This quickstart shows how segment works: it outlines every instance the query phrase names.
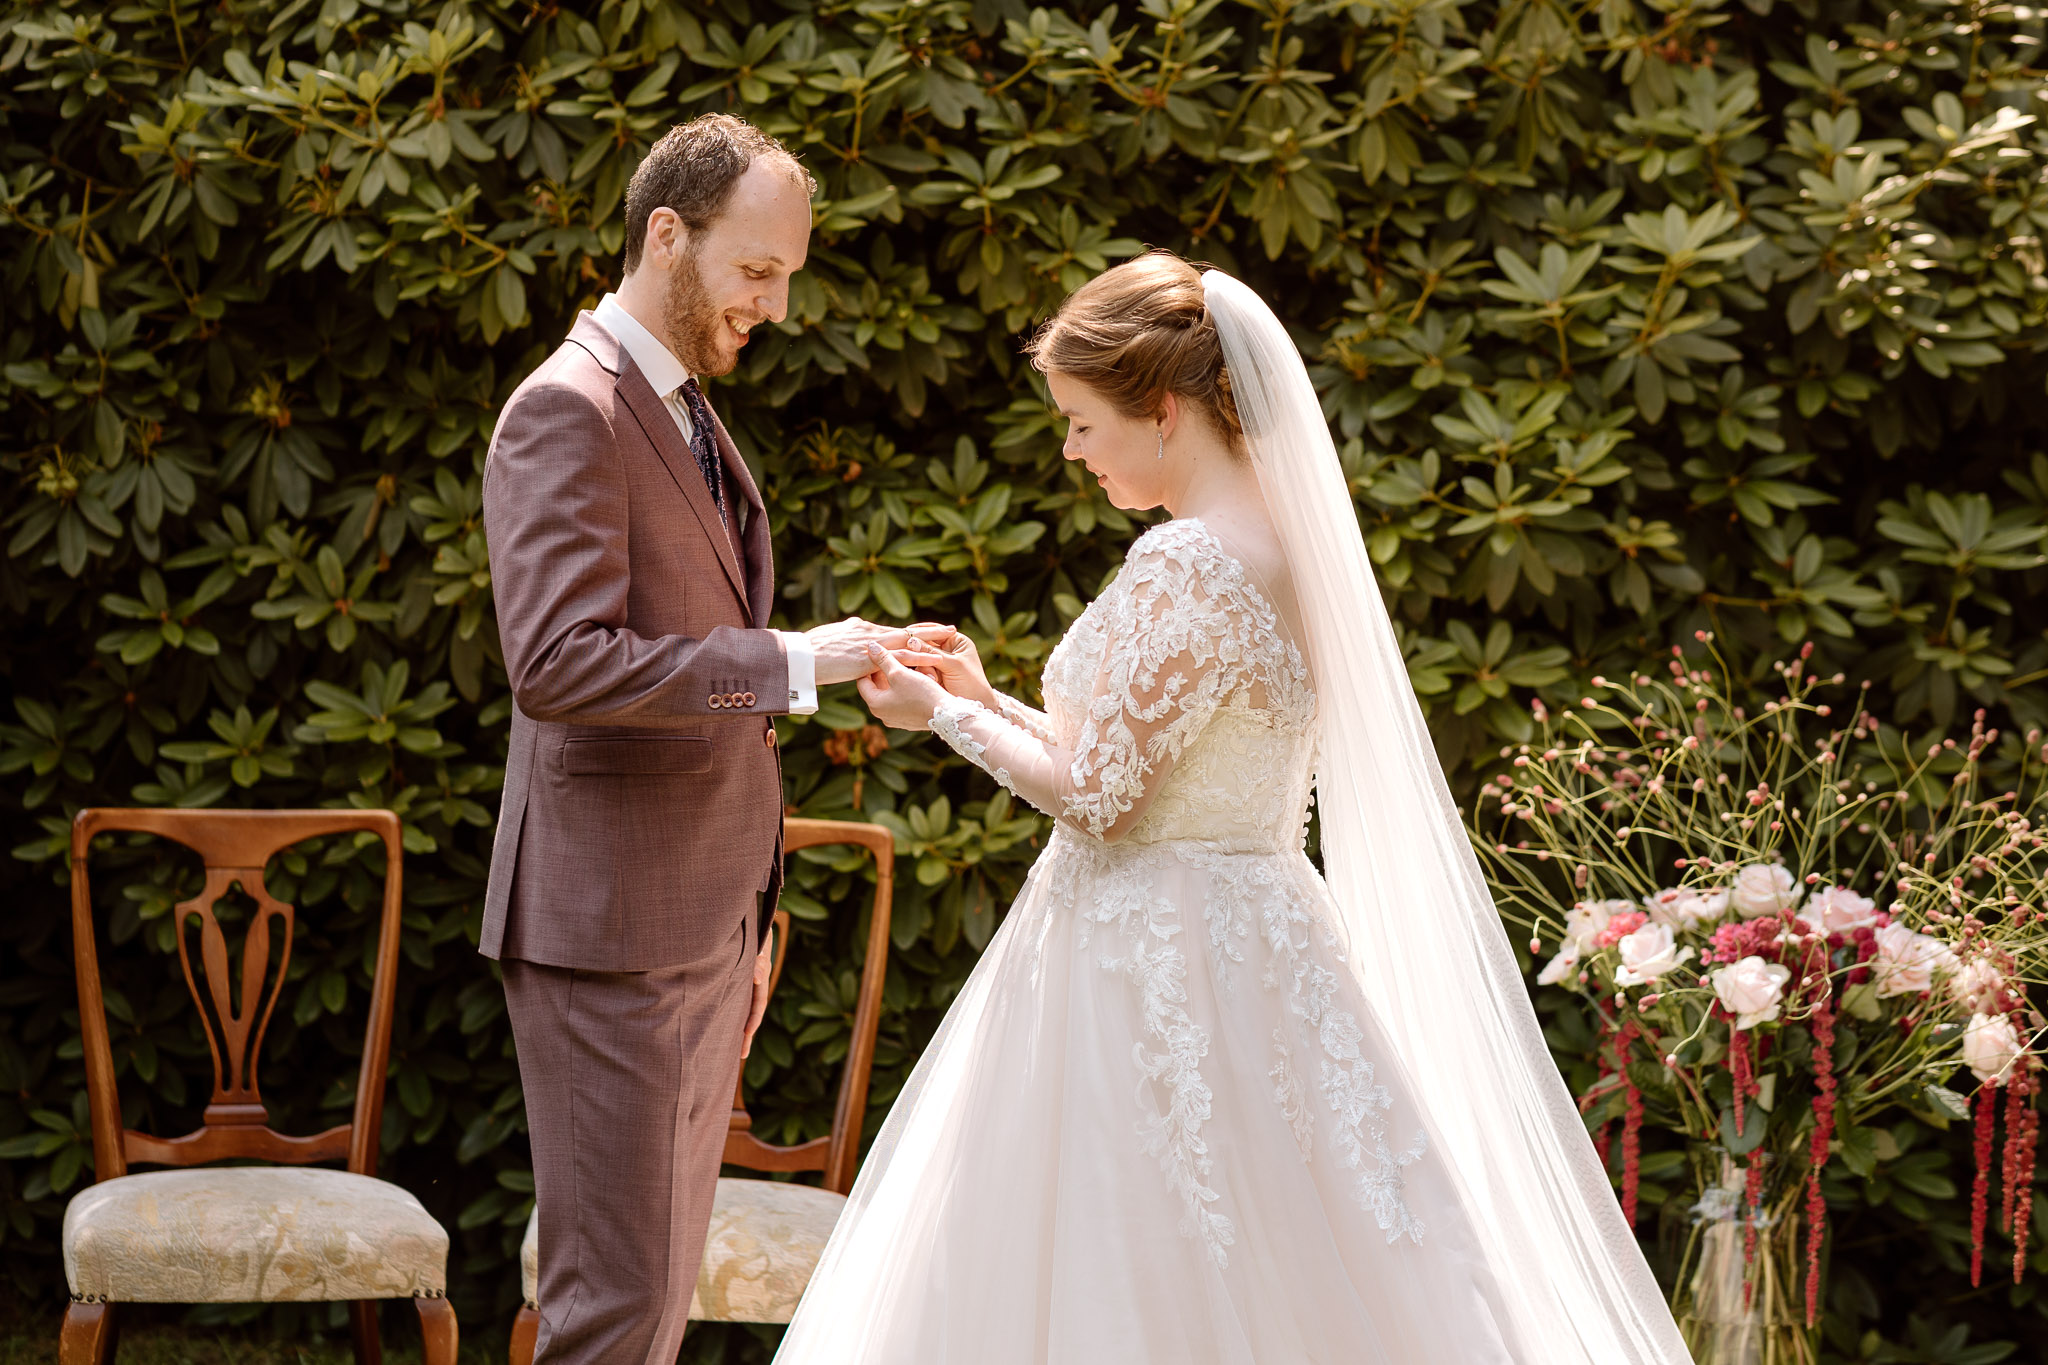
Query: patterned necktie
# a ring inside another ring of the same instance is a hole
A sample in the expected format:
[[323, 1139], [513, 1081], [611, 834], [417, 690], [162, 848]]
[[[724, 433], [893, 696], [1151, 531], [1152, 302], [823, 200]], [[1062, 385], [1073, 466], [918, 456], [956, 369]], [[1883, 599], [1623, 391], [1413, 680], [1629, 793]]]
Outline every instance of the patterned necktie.
[[713, 417], [696, 378], [685, 379], [678, 389], [691, 420], [692, 429], [689, 445], [709, 488], [722, 521], [730, 525], [723, 489], [720, 459], [713, 434]]

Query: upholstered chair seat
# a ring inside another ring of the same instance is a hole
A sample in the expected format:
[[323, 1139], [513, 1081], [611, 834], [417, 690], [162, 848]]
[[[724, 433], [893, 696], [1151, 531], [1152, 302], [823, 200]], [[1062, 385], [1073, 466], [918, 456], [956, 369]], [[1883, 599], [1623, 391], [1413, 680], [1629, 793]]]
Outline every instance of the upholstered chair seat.
[[[695, 1320], [788, 1323], [819, 1259], [845, 1200], [844, 1196], [811, 1186], [755, 1179], [721, 1178], [718, 1182], [704, 1256], [687, 1316]], [[538, 1304], [538, 1219], [530, 1216], [520, 1254], [523, 1294], [527, 1306]]]
[[62, 1241], [66, 1274], [73, 1297], [96, 1302], [259, 1302], [442, 1297], [449, 1236], [410, 1192], [377, 1178], [328, 1168], [216, 1167], [133, 1174], [99, 1182], [74, 1197], [67, 1208]]

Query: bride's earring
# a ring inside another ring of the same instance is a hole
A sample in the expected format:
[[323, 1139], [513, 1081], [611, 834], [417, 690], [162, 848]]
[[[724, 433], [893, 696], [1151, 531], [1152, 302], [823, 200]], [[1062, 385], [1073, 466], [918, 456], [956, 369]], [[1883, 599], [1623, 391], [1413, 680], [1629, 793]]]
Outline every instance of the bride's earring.
[[1163, 460], [1164, 452], [1164, 443], [1163, 428], [1158, 431], [1158, 444], [1157, 448], [1156, 459]]

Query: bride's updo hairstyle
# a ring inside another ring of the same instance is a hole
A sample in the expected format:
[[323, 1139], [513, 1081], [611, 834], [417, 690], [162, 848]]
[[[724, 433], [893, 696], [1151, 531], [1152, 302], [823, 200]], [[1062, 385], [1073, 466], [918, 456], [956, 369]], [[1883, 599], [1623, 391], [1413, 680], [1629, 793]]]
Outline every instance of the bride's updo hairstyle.
[[1169, 393], [1192, 405], [1240, 457], [1244, 454], [1243, 434], [1217, 332], [1208, 314], [1200, 271], [1176, 254], [1160, 248], [1109, 269], [1075, 291], [1024, 348], [1037, 370], [1065, 375], [1102, 395], [1121, 416], [1137, 419], [1157, 418]]

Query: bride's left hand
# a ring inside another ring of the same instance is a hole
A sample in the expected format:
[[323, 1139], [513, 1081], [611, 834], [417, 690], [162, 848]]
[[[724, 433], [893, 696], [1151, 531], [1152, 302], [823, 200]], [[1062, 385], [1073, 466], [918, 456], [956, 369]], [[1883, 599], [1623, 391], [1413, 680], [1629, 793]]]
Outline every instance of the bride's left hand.
[[858, 690], [875, 718], [890, 727], [908, 730], [927, 730], [932, 713], [949, 695], [945, 688], [931, 676], [906, 666], [896, 654], [872, 644], [868, 651], [875, 670], [857, 682]]

